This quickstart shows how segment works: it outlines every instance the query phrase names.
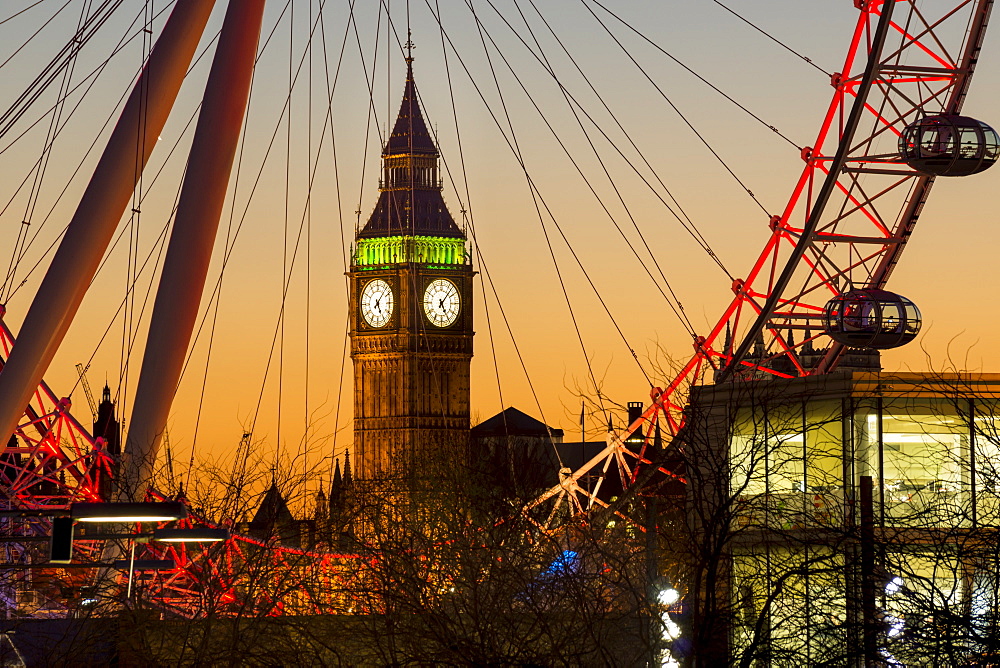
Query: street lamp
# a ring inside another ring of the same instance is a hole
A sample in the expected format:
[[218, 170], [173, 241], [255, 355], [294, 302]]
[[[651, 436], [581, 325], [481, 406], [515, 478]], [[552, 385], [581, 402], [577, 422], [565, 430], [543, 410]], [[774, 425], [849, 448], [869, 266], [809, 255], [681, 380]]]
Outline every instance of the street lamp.
[[141, 523], [170, 521], [187, 517], [187, 510], [183, 503], [172, 501], [163, 502], [126, 502], [122, 503], [80, 502], [71, 504], [68, 511], [47, 511], [53, 514], [52, 536], [50, 546], [50, 563], [67, 564], [72, 562], [74, 525], [76, 521], [91, 523]]
[[[169, 521], [187, 518], [187, 509], [183, 503], [175, 501], [158, 502], [125, 502], [121, 503], [79, 502], [71, 504], [69, 509], [26, 509], [14, 511], [0, 511], [0, 517], [52, 517], [52, 528], [49, 564], [71, 565], [73, 553], [74, 528], [75, 522], [98, 523], [148, 523]], [[230, 532], [225, 528], [202, 527], [186, 528], [162, 528], [149, 532], [133, 534], [99, 534], [100, 539], [129, 539], [131, 543], [129, 559], [94, 566], [109, 566], [121, 570], [128, 570], [128, 595], [130, 599], [135, 570], [172, 570], [176, 567], [174, 560], [135, 560], [135, 541], [180, 542], [220, 542], [230, 539]], [[87, 536], [96, 539], [99, 535]]]
[[159, 542], [220, 542], [228, 539], [230, 535], [228, 529], [217, 529], [209, 527], [195, 527], [191, 528], [156, 529], [152, 533], [120, 536], [132, 539], [129, 560], [115, 561], [112, 566], [120, 570], [128, 569], [127, 599], [131, 599], [135, 570], [172, 570], [176, 567], [173, 559], [159, 560], [135, 560], [135, 545], [136, 539], [149, 538]]
[[230, 539], [230, 532], [224, 528], [198, 527], [190, 528], [163, 528], [154, 530], [151, 537], [153, 541], [164, 542], [220, 542]]
[[671, 587], [665, 587], [660, 589], [657, 595], [657, 601], [660, 605], [667, 606], [671, 606], [677, 603], [680, 599], [680, 595], [678, 591]]
[[71, 503], [69, 509], [61, 507], [45, 507], [29, 509], [0, 510], [0, 518], [19, 518], [70, 517], [78, 521], [95, 522], [151, 522], [166, 521], [187, 518], [187, 510], [183, 503], [173, 501], [160, 502], [120, 503], [86, 502]]
[[172, 501], [164, 502], [137, 502], [115, 503], [85, 502], [74, 503], [70, 505], [70, 515], [74, 520], [84, 522], [135, 523], [161, 522], [187, 518], [187, 510], [183, 503]]

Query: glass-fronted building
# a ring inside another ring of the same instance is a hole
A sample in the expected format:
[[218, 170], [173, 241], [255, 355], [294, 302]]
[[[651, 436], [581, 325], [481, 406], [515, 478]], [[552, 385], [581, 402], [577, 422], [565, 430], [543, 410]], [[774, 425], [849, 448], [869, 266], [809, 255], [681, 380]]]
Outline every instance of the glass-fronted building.
[[730, 653], [734, 660], [752, 658], [752, 665], [865, 665], [865, 659], [887, 665], [980, 665], [997, 639], [998, 563], [997, 529], [1000, 525], [1000, 374], [883, 374], [845, 372], [796, 380], [736, 382], [695, 389], [687, 447], [694, 467], [690, 498], [698, 530], [725, 547], [720, 590], [726, 606]]

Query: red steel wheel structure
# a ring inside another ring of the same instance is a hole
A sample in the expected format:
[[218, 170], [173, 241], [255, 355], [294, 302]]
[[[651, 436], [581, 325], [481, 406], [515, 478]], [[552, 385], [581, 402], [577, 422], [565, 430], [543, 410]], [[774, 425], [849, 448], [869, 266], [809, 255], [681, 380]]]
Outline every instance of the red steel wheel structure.
[[[867, 324], [870, 311], [885, 313], [878, 304], [866, 303], [864, 295], [896, 296], [884, 289], [920, 216], [937, 175], [965, 175], [986, 169], [999, 157], [996, 135], [987, 125], [960, 115], [974, 74], [994, 1], [988, 0], [918, 2], [914, 0], [855, 0], [859, 15], [842, 69], [831, 77], [834, 94], [812, 145], [800, 153], [805, 165], [782, 212], [772, 217], [765, 245], [745, 277], [732, 282], [733, 299], [710, 331], [694, 340], [694, 355], [665, 387], [652, 390], [650, 406], [593, 459], [576, 471], [562, 470], [560, 482], [533, 503], [568, 504], [570, 512], [584, 512], [607, 505], [597, 497], [601, 482], [589, 490], [583, 480], [618, 475], [626, 488], [642, 466], [650, 464], [646, 451], [660, 429], [673, 436], [682, 425], [687, 389], [712, 374], [717, 382], [737, 376], [792, 378], [834, 371], [848, 348], [827, 330], [828, 302], [837, 298], [852, 306], [831, 314], [851, 324]], [[910, 329], [892, 338], [896, 345], [913, 338], [920, 314], [913, 308], [909, 324], [885, 317], [874, 329]], [[840, 297], [852, 292], [862, 297]]]
[[[834, 95], [812, 146], [801, 153], [805, 164], [783, 211], [769, 221], [770, 233], [760, 254], [745, 277], [732, 283], [734, 297], [713, 328], [695, 341], [695, 353], [673, 380], [653, 392], [651, 405], [588, 464], [575, 471], [563, 470], [560, 484], [535, 501], [584, 512], [603, 502], [580, 484], [583, 477], [598, 471], [620, 475], [624, 486], [635, 480], [638, 468], [649, 460], [644, 451], [661, 430], [667, 439], [681, 427], [686, 389], [712, 372], [719, 381], [736, 374], [763, 374], [786, 379], [834, 370], [847, 347], [827, 335], [828, 302], [848, 293], [881, 294], [915, 226], [936, 176], [980, 171], [997, 159], [994, 133], [961, 114], [992, 9], [992, 0], [855, 0], [860, 13], [841, 72], [833, 77]], [[72, 502], [100, 500], [115, 466], [103, 440], [94, 438], [71, 414], [69, 399], [60, 399], [44, 383], [39, 385], [0, 458], [0, 485], [7, 509], [65, 509]], [[147, 597], [182, 614], [196, 615], [207, 603], [245, 605], [236, 594], [241, 563], [268, 561], [276, 572], [318, 570], [326, 574], [340, 557], [263, 545], [248, 538], [233, 537], [209, 559], [206, 550], [147, 546], [151, 556], [173, 557], [179, 568], [151, 584]], [[271, 607], [271, 614], [317, 612], [338, 608], [343, 601], [305, 599]], [[0, 326], [1, 368], [15, 341], [6, 325]], [[15, 595], [0, 585], [0, 600]], [[44, 532], [46, 527], [36, 524], [24, 531]], [[845, 310], [857, 304], [844, 297]]]
[[[62, 339], [103, 256], [155, 142], [144, 141], [146, 131], [156, 137], [168, 117], [215, 0], [178, 0], [148, 58], [30, 309], [21, 330], [19, 345], [8, 327], [0, 322], [0, 402], [13, 406], [9, 440], [0, 456], [0, 486], [5, 512], [1, 522], [9, 574], [0, 581], [0, 606], [8, 617], [25, 591], [38, 595], [40, 587], [32, 587], [32, 566], [54, 567], [30, 561], [42, 551], [28, 549], [53, 531], [47, 513], [62, 515], [75, 502], [110, 501], [117, 494], [163, 500], [163, 495], [148, 487], [149, 471], [164, 425], [152, 428], [156, 438], [143, 439], [148, 451], [120, 452], [103, 438], [95, 438], [71, 415], [69, 398], [59, 399], [39, 377]], [[330, 584], [337, 570], [330, 565], [342, 557], [270, 545], [242, 535], [228, 539], [222, 549], [149, 544], [143, 552], [152, 558], [170, 558], [177, 567], [154, 578], [143, 597], [180, 615], [196, 615], [235, 608], [252, 609], [258, 614], [312, 614], [330, 611], [340, 604], [331, 585], [314, 592], [284, 593], [289, 577], [307, 577]], [[211, 238], [189, 245], [192, 234], [185, 232], [179, 265], [186, 276], [193, 277], [192, 260], [198, 255], [206, 269], [247, 100], [265, 0], [229, 2], [200, 115], [194, 144], [206, 159], [195, 158], [213, 178], [187, 171], [194, 192], [187, 224]], [[96, 586], [115, 585], [122, 577], [105, 577], [109, 560], [122, 554], [118, 541], [135, 535], [83, 535], [74, 545], [85, 566], [102, 565]], [[185, 311], [193, 324], [203, 283], [183, 292], [180, 306], [171, 299], [167, 306]], [[177, 381], [166, 381], [170, 393], [164, 402], [162, 387], [150, 391], [148, 426], [167, 405]], [[253, 594], [236, 594], [251, 567], [275, 587], [257, 588]], [[95, 587], [94, 577], [70, 569], [60, 577], [81, 591]], [[188, 342], [169, 344], [178, 375]], [[171, 316], [163, 329], [186, 336], [178, 317]], [[156, 351], [143, 359], [161, 363], [166, 357]], [[75, 597], [80, 606], [98, 602], [96, 598]], [[117, 596], [103, 598], [116, 607]], [[155, 372], [162, 382], [170, 372]], [[179, 229], [181, 205], [173, 229]], [[63, 601], [74, 596], [57, 592]], [[133, 411], [132, 432], [138, 431]], [[227, 86], [212, 85], [216, 77]]]

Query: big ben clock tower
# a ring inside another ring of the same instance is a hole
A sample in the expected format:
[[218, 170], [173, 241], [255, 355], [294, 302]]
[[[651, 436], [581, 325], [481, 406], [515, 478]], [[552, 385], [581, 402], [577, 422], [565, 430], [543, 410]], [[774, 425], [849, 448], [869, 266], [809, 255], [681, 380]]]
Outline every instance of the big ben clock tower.
[[351, 355], [354, 367], [354, 447], [357, 478], [369, 481], [412, 480], [434, 475], [441, 465], [464, 463], [470, 423], [470, 365], [473, 352], [472, 269], [464, 232], [456, 224], [444, 203], [438, 167], [439, 153], [421, 114], [412, 72], [412, 58], [407, 58], [407, 76], [400, 112], [382, 154], [382, 175], [379, 199], [369, 219], [356, 235], [349, 274]]

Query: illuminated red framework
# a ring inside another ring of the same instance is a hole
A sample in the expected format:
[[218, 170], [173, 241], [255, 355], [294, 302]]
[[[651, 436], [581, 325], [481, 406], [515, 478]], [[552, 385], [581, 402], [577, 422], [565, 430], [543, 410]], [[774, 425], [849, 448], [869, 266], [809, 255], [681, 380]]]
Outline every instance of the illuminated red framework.
[[[600, 454], [577, 471], [563, 471], [560, 483], [533, 504], [556, 500], [584, 512], [601, 503], [596, 490], [584, 490], [579, 483], [588, 473], [617, 471], [626, 485], [634, 480], [640, 464], [651, 464], [645, 452], [658, 423], [671, 435], [680, 428], [687, 389], [710, 372], [800, 376], [833, 371], [844, 349], [821, 332], [820, 317], [825, 301], [849, 288], [884, 288], [919, 217], [935, 179], [908, 168], [898, 157], [898, 139], [906, 125], [926, 115], [961, 112], [993, 5], [992, 0], [930, 1], [921, 9], [914, 0], [858, 0], [859, 17], [841, 73], [833, 76], [834, 95], [813, 145], [801, 153], [805, 166], [783, 211], [768, 222], [768, 241], [746, 277], [731, 285], [735, 297], [710, 332], [695, 341], [695, 354], [665, 389], [654, 389], [651, 406]], [[113, 463], [100, 438], [95, 440], [71, 414], [69, 399], [60, 399], [43, 382], [37, 389], [12, 442], [4, 450], [0, 471], [8, 508], [66, 508], [72, 501], [99, 500], [102, 479], [111, 475]], [[290, 573], [311, 569], [332, 578], [338, 561], [354, 557], [289, 549], [237, 536], [216, 550], [147, 547], [157, 555], [174, 558], [179, 568], [155, 580], [148, 597], [182, 614], [197, 615], [211, 595], [214, 601], [240, 608], [241, 565], [254, 560], [268, 562], [275, 593]], [[290, 605], [265, 590], [259, 603], [272, 602], [267, 613], [331, 611], [339, 606], [333, 581], [320, 599], [308, 596]], [[0, 325], [4, 360], [14, 343], [6, 325]], [[764, 353], [758, 360], [745, 357], [758, 336], [762, 336]], [[636, 449], [625, 441], [637, 430], [646, 437]], [[808, 345], [819, 353], [803, 354]]]
[[[219, 614], [254, 612], [269, 615], [343, 612], [349, 608], [340, 579], [345, 563], [357, 558], [353, 556], [289, 548], [236, 534], [222, 545], [203, 547], [151, 542], [141, 547], [140, 558], [173, 559], [177, 566], [173, 571], [157, 574], [144, 589], [143, 598], [182, 616], [195, 617], [210, 611]], [[102, 501], [101, 485], [113, 475], [114, 462], [102, 438], [93, 438], [70, 412], [71, 400], [57, 397], [44, 382], [38, 386], [13, 439], [4, 450], [0, 462], [0, 483], [4, 491], [5, 509], [41, 509], [66, 510], [73, 501]], [[84, 562], [101, 558], [101, 543], [79, 539], [75, 544], [76, 560]], [[14, 343], [14, 337], [6, 324], [0, 320], [0, 344], [3, 354], [0, 369]], [[36, 522], [19, 527], [42, 535], [50, 530], [49, 522]], [[214, 526], [207, 521], [192, 514], [177, 526]], [[76, 572], [66, 572], [67, 580], [84, 585], [88, 576]], [[253, 594], [244, 592], [241, 584], [254, 579]], [[166, 496], [150, 491], [150, 500], [164, 500]], [[295, 582], [307, 582], [309, 586], [294, 587]]]
[[[71, 399], [57, 397], [44, 381], [37, 388], [12, 439], [6, 446], [0, 459], [0, 474], [7, 508], [67, 508], [70, 503], [78, 501], [99, 501], [102, 481], [112, 476], [113, 458], [107, 453], [105, 439], [95, 438], [71, 415]], [[0, 321], [0, 344], [3, 354], [0, 369], [14, 344], [14, 337], [4, 321]]]
[[[148, 543], [142, 558], [171, 559], [177, 564], [174, 570], [155, 577], [142, 594], [143, 599], [181, 616], [195, 618], [208, 614], [268, 616], [322, 614], [340, 614], [353, 611], [359, 605], [347, 594], [351, 590], [346, 579], [357, 569], [347, 568], [358, 560], [356, 555], [290, 548], [242, 535], [233, 535], [231, 539], [216, 547], [189, 547], [182, 543]], [[210, 522], [193, 514], [177, 523], [176, 527], [213, 526]], [[154, 500], [166, 500], [164, 496], [154, 492], [149, 496]]]
[[[577, 471], [563, 473], [561, 483], [536, 500], [534, 506], [554, 499], [580, 513], [605, 504], [596, 497], [600, 487], [588, 491], [579, 484], [586, 477], [601, 479], [617, 470], [625, 486], [634, 481], [641, 466], [650, 464], [647, 451], [657, 425], [673, 436], [681, 428], [688, 389], [711, 373], [718, 381], [734, 376], [792, 378], [834, 371], [846, 349], [824, 334], [824, 305], [834, 296], [855, 288], [884, 288], [918, 220], [935, 179], [908, 166], [899, 155], [899, 139], [907, 126], [923, 117], [961, 112], [981, 49], [993, 0], [917, 2], [913, 0], [854, 0], [860, 13], [842, 69], [831, 77], [834, 94], [812, 145], [801, 150], [804, 167], [782, 212], [767, 221], [767, 242], [749, 271], [730, 286], [734, 297], [712, 329], [694, 341], [694, 354], [665, 387], [653, 389], [651, 406], [601, 453]], [[637, 448], [626, 442], [637, 431], [645, 437]]]

